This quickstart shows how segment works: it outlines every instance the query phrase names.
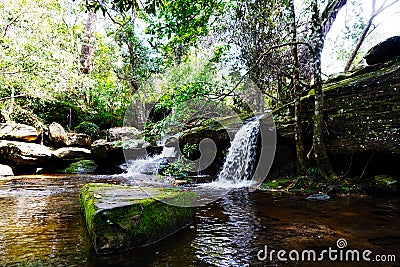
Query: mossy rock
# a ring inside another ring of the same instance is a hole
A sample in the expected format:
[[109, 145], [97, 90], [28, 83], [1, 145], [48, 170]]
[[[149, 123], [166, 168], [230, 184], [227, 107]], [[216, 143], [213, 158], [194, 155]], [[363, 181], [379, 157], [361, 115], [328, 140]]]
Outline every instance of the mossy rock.
[[281, 191], [286, 191], [290, 188], [294, 181], [293, 178], [280, 178], [265, 182], [261, 187], [262, 190], [270, 191], [274, 191], [279, 190], [277, 191], [283, 190]]
[[[171, 188], [141, 188], [137, 187], [94, 183], [83, 186], [80, 196], [81, 210], [85, 217], [88, 231], [95, 249], [98, 254], [103, 254], [112, 253], [136, 247], [150, 245], [176, 232], [192, 223], [195, 215], [195, 208], [189, 207], [195, 202], [196, 198], [195, 193], [182, 191]], [[174, 206], [165, 203], [179, 204], [181, 206]], [[153, 198], [148, 195], [149, 191]]]
[[79, 160], [81, 161], [71, 163], [69, 166], [64, 169], [63, 169], [58, 172], [69, 174], [85, 174], [94, 173], [97, 167], [97, 164], [92, 160]]
[[387, 175], [377, 175], [369, 179], [368, 185], [370, 189], [377, 193], [393, 193], [397, 191], [397, 184], [398, 182], [395, 177], [394, 177]]
[[266, 182], [264, 185], [265, 188], [276, 189], [282, 189], [283, 186], [284, 188], [288, 186], [292, 183], [292, 179], [290, 178], [280, 178], [282, 179], [277, 179], [270, 181]]

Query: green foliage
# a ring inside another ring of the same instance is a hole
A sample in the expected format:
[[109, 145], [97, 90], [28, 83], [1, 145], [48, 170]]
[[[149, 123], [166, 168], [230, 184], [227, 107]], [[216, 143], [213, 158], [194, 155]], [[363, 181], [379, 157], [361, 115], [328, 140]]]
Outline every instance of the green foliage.
[[[174, 60], [179, 64], [183, 55], [185, 55], [190, 46], [195, 46], [199, 37], [206, 36], [209, 32], [217, 17], [223, 14], [224, 6], [224, 1], [218, 0], [202, 0], [196, 1], [177, 0], [173, 1], [164, 1], [155, 12], [157, 19], [153, 21], [147, 29], [147, 33], [157, 37], [156, 42], [153, 37], [149, 41], [155, 46], [161, 47], [162, 51], [167, 55], [172, 55]], [[161, 41], [165, 38], [165, 42]]]
[[193, 158], [196, 154], [198, 151], [198, 144], [192, 144], [186, 143], [188, 144], [185, 144], [182, 151], [186, 158]]
[[143, 39], [139, 38], [136, 32], [138, 30], [133, 21], [130, 21], [118, 28], [112, 33], [116, 42], [123, 50], [122, 56], [123, 66], [117, 69], [117, 75], [123, 80], [130, 84], [132, 89], [136, 91], [142, 83], [146, 81], [153, 75], [161, 72], [162, 60], [147, 46], [145, 46]]
[[312, 167], [308, 169], [306, 173], [307, 176], [310, 176], [319, 178], [323, 178], [323, 174], [321, 170], [322, 169], [320, 169], [316, 167]]
[[177, 162], [171, 163], [170, 163], [163, 169], [161, 174], [165, 176], [166, 176], [187, 177], [189, 173], [192, 169], [195, 166], [193, 165], [195, 164], [186, 162], [183, 158], [179, 158]]
[[83, 133], [89, 135], [92, 139], [97, 137], [99, 134], [100, 130], [98, 126], [95, 123], [87, 121], [82, 121], [76, 128], [75, 126], [75, 131], [79, 133]]

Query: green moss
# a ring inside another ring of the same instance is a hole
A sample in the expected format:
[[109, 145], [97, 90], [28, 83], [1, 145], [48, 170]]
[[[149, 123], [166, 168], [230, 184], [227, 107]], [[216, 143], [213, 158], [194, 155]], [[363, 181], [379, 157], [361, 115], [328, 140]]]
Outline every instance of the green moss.
[[82, 189], [80, 195], [80, 204], [81, 210], [84, 214], [89, 232], [93, 231], [93, 221], [94, 215], [97, 211], [97, 207], [94, 204], [94, 194], [90, 191], [94, 190], [90, 187], [94, 184], [86, 184]]
[[263, 184], [262, 189], [267, 190], [280, 190], [285, 189], [293, 183], [293, 179], [291, 178], [279, 178], [281, 179], [277, 179], [270, 181], [269, 181]]
[[96, 163], [92, 160], [79, 160], [81, 161], [71, 163], [68, 167], [64, 169], [59, 171], [59, 172], [63, 173], [72, 174], [79, 174], [94, 173], [97, 167]]

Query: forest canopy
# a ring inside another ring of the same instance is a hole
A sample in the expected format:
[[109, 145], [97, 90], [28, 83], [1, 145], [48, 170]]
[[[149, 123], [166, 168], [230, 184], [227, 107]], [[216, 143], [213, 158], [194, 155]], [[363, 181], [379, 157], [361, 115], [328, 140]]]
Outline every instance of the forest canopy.
[[[324, 8], [339, 1], [238, 1], [234, 0], [164, 1], [159, 0], [143, 1], [109, 0], [105, 1], [51, 0], [22, 0], [10, 1], [0, 0], [1, 14], [0, 104], [2, 112], [15, 121], [29, 123], [41, 128], [55, 120], [72, 131], [83, 122], [91, 122], [104, 129], [114, 126], [121, 126], [127, 109], [133, 109], [136, 126], [141, 127], [145, 122], [149, 107], [156, 103], [164, 108], [172, 108], [189, 99], [200, 98], [220, 103], [239, 112], [246, 112], [247, 107], [239, 99], [244, 97], [253, 105], [251, 109], [259, 111], [280, 106], [294, 100], [297, 95], [305, 95], [310, 91], [314, 81], [312, 50], [307, 44], [312, 42], [312, 2], [316, 2], [322, 18]], [[370, 26], [366, 40], [355, 53], [353, 66], [359, 62], [371, 43], [375, 43], [383, 38], [382, 34], [369, 34], [380, 24], [369, 23], [372, 15], [375, 20], [384, 12], [399, 9], [397, 1], [342, 1], [344, 6], [338, 14], [345, 22], [344, 28], [336, 30], [335, 40], [328, 36], [326, 40], [330, 64], [322, 62], [323, 67], [338, 62], [344, 67], [366, 27]], [[292, 74], [294, 64], [292, 56], [293, 43], [292, 26], [293, 18], [296, 22], [299, 77], [299, 91], [295, 93]], [[361, 13], [364, 6], [372, 6], [371, 16]], [[291, 13], [291, 4], [297, 12]]]

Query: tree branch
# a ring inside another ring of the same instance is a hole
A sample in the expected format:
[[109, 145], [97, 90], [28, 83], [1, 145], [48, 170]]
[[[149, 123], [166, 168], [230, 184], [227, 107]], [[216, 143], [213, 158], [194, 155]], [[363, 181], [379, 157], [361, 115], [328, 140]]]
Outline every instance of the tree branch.
[[9, 99], [13, 99], [17, 98], [24, 97], [27, 95], [25, 94], [22, 94], [18, 95], [7, 97], [0, 98], [0, 101], [3, 101]]
[[241, 78], [231, 90], [227, 93], [222, 95], [223, 99], [224, 98], [228, 96], [235, 90], [236, 90], [243, 81], [246, 76], [252, 71], [254, 70], [254, 69], [260, 62], [263, 57], [270, 52], [275, 49], [287, 46], [300, 45], [304, 45], [312, 52], [310, 53], [314, 53], [314, 51], [312, 47], [309, 43], [301, 42], [288, 42], [288, 43], [272, 46], [262, 53], [257, 59], [255, 63]]
[[386, 2], [385, 0], [378, 10], [376, 10], [376, 0], [372, 0], [372, 12], [370, 17], [358, 41], [354, 49], [353, 50], [351, 55], [346, 64], [344, 71], [347, 72], [350, 68], [361, 46], [369, 34], [374, 18], [386, 9], [391, 6], [398, 2], [400, 0], [395, 0], [386, 6], [384, 6]]

